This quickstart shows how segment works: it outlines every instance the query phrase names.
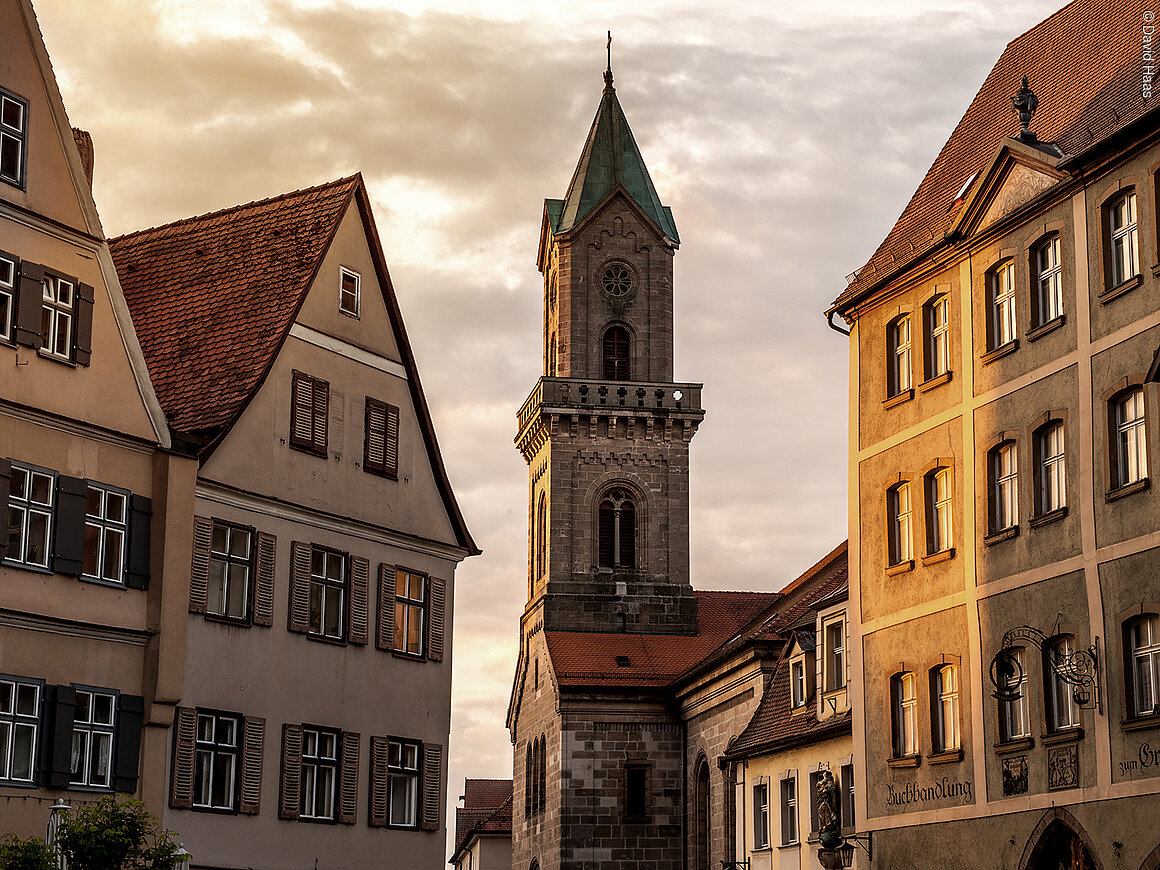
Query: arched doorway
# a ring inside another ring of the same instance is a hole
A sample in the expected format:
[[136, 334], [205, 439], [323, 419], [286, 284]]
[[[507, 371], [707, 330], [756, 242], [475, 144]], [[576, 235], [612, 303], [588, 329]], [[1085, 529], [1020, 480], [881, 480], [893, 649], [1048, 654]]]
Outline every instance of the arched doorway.
[[695, 775], [695, 799], [694, 804], [695, 820], [694, 865], [697, 870], [709, 870], [710, 866], [709, 854], [710, 840], [710, 775], [707, 760], [702, 756], [698, 762]]
[[1055, 809], [1043, 818], [1032, 837], [1033, 845], [1027, 858], [1022, 864], [1023, 870], [1102, 870], [1102, 866], [1093, 856], [1088, 838], [1082, 834], [1082, 829], [1065, 810]]

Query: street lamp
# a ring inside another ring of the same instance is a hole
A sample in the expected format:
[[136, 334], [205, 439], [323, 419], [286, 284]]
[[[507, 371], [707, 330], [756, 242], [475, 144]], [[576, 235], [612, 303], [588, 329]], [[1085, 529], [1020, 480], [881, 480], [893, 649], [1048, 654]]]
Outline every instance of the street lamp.
[[178, 850], [174, 853], [174, 857], [179, 860], [175, 870], [189, 870], [192, 856], [185, 848], [183, 844], [179, 844]]
[[65, 856], [61, 851], [57, 842], [59, 828], [66, 818], [71, 807], [62, 800], [58, 798], [57, 802], [50, 808], [50, 814], [46, 834], [46, 844], [53, 854], [57, 865], [61, 870], [66, 870], [67, 866]]

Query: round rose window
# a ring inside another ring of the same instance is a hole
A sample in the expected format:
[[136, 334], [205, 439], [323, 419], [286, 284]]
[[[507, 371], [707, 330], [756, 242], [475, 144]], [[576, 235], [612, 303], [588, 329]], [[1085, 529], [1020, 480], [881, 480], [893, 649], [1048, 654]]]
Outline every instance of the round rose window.
[[626, 295], [631, 290], [631, 273], [625, 265], [618, 263], [613, 263], [606, 268], [602, 277], [603, 290], [612, 297], [619, 297]]

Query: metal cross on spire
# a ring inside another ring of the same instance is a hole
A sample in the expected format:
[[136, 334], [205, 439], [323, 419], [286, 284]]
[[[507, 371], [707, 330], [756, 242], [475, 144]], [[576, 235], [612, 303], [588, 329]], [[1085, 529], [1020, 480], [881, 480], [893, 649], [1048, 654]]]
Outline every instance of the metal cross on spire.
[[613, 82], [613, 76], [611, 68], [611, 53], [612, 39], [611, 32], [609, 29], [607, 39], [607, 67], [604, 76], [604, 80], [607, 87], [611, 87]]

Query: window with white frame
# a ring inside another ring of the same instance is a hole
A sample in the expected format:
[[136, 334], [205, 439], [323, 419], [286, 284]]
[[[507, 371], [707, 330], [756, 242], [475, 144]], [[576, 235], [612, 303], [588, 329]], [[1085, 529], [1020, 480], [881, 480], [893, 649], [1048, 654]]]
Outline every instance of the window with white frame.
[[40, 711], [41, 683], [7, 677], [0, 677], [0, 782], [33, 783], [35, 776]]
[[0, 87], [0, 181], [22, 188], [24, 188], [28, 125], [28, 104], [26, 100]]
[[73, 785], [97, 788], [110, 788], [112, 783], [112, 770], [116, 699], [116, 694], [94, 690], [76, 689], [73, 730], [71, 781]]
[[43, 284], [42, 334], [42, 347], [44, 352], [59, 359], [70, 360], [72, 351], [74, 309], [75, 303], [75, 285], [73, 281], [64, 277], [46, 272]]
[[394, 649], [398, 652], [419, 656], [424, 655], [427, 608], [427, 579], [424, 575], [404, 570], [396, 570], [396, 577], [394, 626], [395, 630]]
[[990, 350], [1000, 348], [1014, 340], [1016, 336], [1015, 285], [1015, 267], [1013, 262], [1005, 262], [990, 273], [991, 323]]
[[418, 824], [418, 809], [420, 778], [420, 766], [421, 744], [412, 741], [390, 738], [388, 749], [388, 784], [389, 806], [388, 824], [393, 827], [415, 828]]
[[1054, 421], [1039, 429], [1036, 434], [1038, 480], [1037, 493], [1038, 501], [1037, 508], [1040, 515], [1059, 510], [1066, 506], [1066, 469], [1064, 443], [1064, 427], [1062, 422]]
[[840, 784], [842, 797], [840, 811], [841, 827], [852, 830], [855, 826], [854, 795], [855, 786], [854, 781], [854, 770], [852, 762], [841, 766], [840, 771]]
[[0, 251], [0, 340], [11, 341], [13, 337], [13, 328], [17, 274], [17, 260], [13, 257]]
[[1013, 649], [1008, 651], [1006, 658], [1007, 667], [1000, 669], [999, 675], [1000, 689], [1007, 698], [999, 700], [999, 713], [1000, 739], [1005, 742], [1023, 738], [1030, 736], [1030, 722], [1028, 709], [1027, 686], [1024, 651], [1020, 649]]
[[1048, 642], [1043, 649], [1044, 679], [1047, 698], [1048, 718], [1049, 730], [1057, 731], [1078, 727], [1080, 723], [1078, 706], [1075, 701], [1073, 686], [1063, 678], [1074, 650], [1074, 638], [1070, 636], [1059, 636]]
[[760, 783], [753, 786], [753, 849], [764, 849], [769, 847], [769, 789], [767, 783]]
[[1132, 623], [1129, 630], [1131, 675], [1132, 714], [1136, 716], [1160, 715], [1160, 615], [1148, 614]]
[[888, 490], [887, 497], [888, 523], [888, 561], [891, 566], [911, 561], [913, 557], [912, 536], [912, 514], [911, 491], [909, 482], [900, 482]]
[[953, 515], [951, 469], [944, 467], [930, 472], [926, 478], [927, 487], [928, 553], [933, 554], [949, 550], [953, 547]]
[[944, 294], [928, 302], [925, 307], [925, 315], [927, 334], [926, 379], [931, 380], [950, 372], [949, 300]]
[[911, 323], [909, 315], [903, 315], [894, 320], [888, 328], [889, 357], [888, 392], [890, 396], [901, 394], [911, 389]]
[[55, 494], [55, 476], [50, 472], [12, 463], [8, 507], [7, 560], [35, 567], [48, 568], [50, 563], [50, 533], [54, 514]]
[[357, 317], [360, 313], [361, 277], [359, 273], [345, 267], [340, 267], [340, 293], [339, 306], [342, 313]]
[[1015, 442], [1008, 441], [990, 450], [989, 458], [992, 496], [991, 518], [992, 533], [1011, 528], [1018, 524], [1018, 485], [1017, 452]]
[[781, 816], [781, 845], [791, 845], [799, 842], [796, 777], [792, 775], [780, 780]]
[[236, 715], [197, 711], [195, 754], [195, 770], [193, 804], [195, 808], [233, 811], [236, 807], [240, 722]]
[[894, 676], [891, 681], [892, 695], [893, 752], [896, 759], [918, 755], [917, 706], [916, 684], [914, 674], [909, 671]]
[[1120, 394], [1112, 399], [1112, 408], [1114, 444], [1113, 463], [1113, 483], [1116, 488], [1147, 478], [1147, 445], [1145, 423], [1145, 402], [1143, 388], [1137, 387]]
[[127, 538], [127, 524], [128, 492], [100, 485], [88, 483], [87, 492], [84, 543], [83, 573], [85, 577], [119, 583], [124, 581], [125, 550]]
[[308, 634], [330, 639], [340, 640], [344, 638], [344, 627], [345, 601], [347, 586], [347, 558], [345, 554], [313, 546], [311, 554], [311, 568], [309, 598], [310, 611], [308, 629]]
[[932, 671], [932, 694], [934, 701], [932, 723], [934, 752], [948, 752], [960, 748], [959, 697], [958, 670], [955, 664], [946, 664]]
[[1060, 235], [1056, 234], [1036, 247], [1034, 254], [1036, 270], [1036, 293], [1037, 309], [1036, 326], [1041, 326], [1062, 316], [1063, 310], [1061, 255]]
[[1136, 201], [1135, 191], [1129, 191], [1113, 202], [1108, 210], [1110, 239], [1111, 287], [1115, 287], [1139, 274]]
[[302, 727], [300, 818], [331, 820], [335, 818], [338, 777], [338, 754], [340, 738], [338, 732], [319, 728]]
[[243, 621], [249, 617], [251, 578], [253, 562], [253, 533], [251, 529], [232, 525], [219, 521], [214, 521], [213, 526], [207, 593], [207, 613], [228, 619]]
[[791, 695], [792, 707], [796, 708], [805, 705], [807, 693], [805, 666], [804, 660], [800, 659], [791, 663]]
[[841, 619], [825, 624], [824, 636], [827, 676], [827, 689], [833, 691], [844, 687], [846, 682], [844, 646], [844, 623]]

